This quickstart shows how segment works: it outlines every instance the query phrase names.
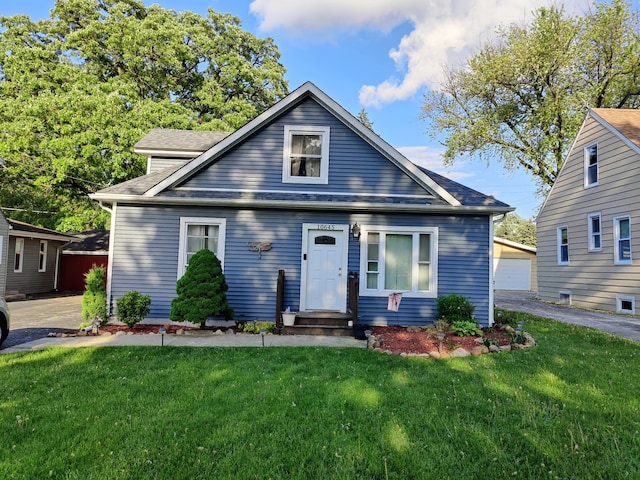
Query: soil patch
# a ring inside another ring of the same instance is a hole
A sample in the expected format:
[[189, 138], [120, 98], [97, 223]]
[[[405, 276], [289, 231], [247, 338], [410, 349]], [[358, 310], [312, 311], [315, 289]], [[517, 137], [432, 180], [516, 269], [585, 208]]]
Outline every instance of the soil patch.
[[[406, 327], [392, 326], [375, 326], [370, 328], [376, 337], [382, 337], [381, 349], [396, 354], [422, 354], [434, 352], [438, 352], [440, 347], [439, 341], [435, 335], [423, 330], [415, 332], [408, 331]], [[451, 351], [460, 348], [470, 351], [476, 347], [483, 344], [483, 338], [498, 346], [510, 345], [512, 340], [511, 335], [499, 327], [495, 326], [486, 330], [483, 337], [475, 336], [460, 337], [451, 333], [447, 333], [442, 344], [442, 350]]]

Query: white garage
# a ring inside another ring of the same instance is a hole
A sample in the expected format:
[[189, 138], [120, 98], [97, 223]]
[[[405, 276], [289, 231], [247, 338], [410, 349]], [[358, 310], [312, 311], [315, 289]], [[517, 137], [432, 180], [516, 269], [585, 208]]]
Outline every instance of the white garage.
[[536, 249], [532, 247], [496, 237], [494, 239], [494, 255], [493, 262], [494, 284], [494, 289], [500, 290], [537, 291], [536, 266]]

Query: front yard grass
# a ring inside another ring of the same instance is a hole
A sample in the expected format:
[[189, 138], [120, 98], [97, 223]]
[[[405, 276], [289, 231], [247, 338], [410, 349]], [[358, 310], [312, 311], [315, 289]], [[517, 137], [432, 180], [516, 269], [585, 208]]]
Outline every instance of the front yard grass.
[[524, 478], [571, 479], [640, 478], [640, 344], [603, 333], [518, 313], [539, 346], [530, 349], [470, 358], [440, 360], [391, 356], [360, 349], [308, 348], [228, 348], [116, 347], [59, 349], [0, 355], [0, 478], [164, 479], [229, 478], [291, 479]]

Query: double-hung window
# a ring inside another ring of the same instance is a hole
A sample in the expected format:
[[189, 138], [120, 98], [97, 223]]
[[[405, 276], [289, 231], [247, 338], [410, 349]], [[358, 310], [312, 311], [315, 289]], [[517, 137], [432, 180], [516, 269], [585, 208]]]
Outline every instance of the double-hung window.
[[588, 244], [588, 251], [594, 252], [595, 251], [601, 251], [602, 249], [601, 213], [593, 213], [588, 215], [588, 233], [589, 237]]
[[557, 228], [557, 261], [559, 265], [569, 265], [569, 253], [568, 230], [568, 226], [562, 226]]
[[307, 126], [284, 126], [283, 178], [283, 183], [328, 184], [329, 158], [329, 137], [330, 131], [329, 127]]
[[630, 217], [627, 215], [614, 218], [614, 246], [615, 264], [632, 264], [631, 244]]
[[24, 238], [15, 238], [14, 261], [14, 273], [20, 273], [22, 272], [24, 256]]
[[39, 247], [38, 271], [39, 272], [46, 272], [47, 262], [47, 256], [48, 242], [45, 240], [40, 240]]
[[585, 179], [584, 181], [585, 187], [589, 187], [594, 186], [598, 184], [598, 148], [597, 144], [589, 146], [585, 148], [584, 153], [584, 158], [585, 165], [584, 167]]
[[215, 253], [224, 268], [224, 244], [226, 228], [226, 219], [219, 218], [181, 217], [180, 222], [179, 255], [178, 262], [178, 278], [183, 277], [190, 260], [194, 254], [203, 249], [208, 249]]
[[370, 296], [385, 295], [392, 293], [402, 293], [408, 296], [423, 297], [435, 297], [437, 293], [437, 266], [438, 232], [437, 228], [415, 227], [376, 227], [369, 229], [363, 227], [361, 241], [361, 271], [365, 278], [360, 282], [361, 294]]

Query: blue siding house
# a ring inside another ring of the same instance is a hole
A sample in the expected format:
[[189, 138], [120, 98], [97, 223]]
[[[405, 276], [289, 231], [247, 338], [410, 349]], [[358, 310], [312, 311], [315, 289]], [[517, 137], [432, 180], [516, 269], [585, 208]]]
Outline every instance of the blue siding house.
[[[111, 310], [117, 299], [133, 288], [152, 297], [149, 322], [167, 322], [178, 277], [183, 276], [190, 257], [201, 248], [211, 248], [221, 260], [229, 288], [227, 296], [238, 320], [275, 320], [278, 271], [285, 271], [284, 305], [293, 311], [347, 313], [348, 277], [359, 276], [357, 323], [373, 325], [424, 325], [434, 321], [436, 297], [453, 292], [466, 296], [475, 306], [476, 320], [485, 327], [493, 323], [492, 275], [493, 217], [514, 210], [507, 205], [412, 163], [314, 85], [307, 83], [232, 134], [154, 129], [137, 144], [134, 151], [148, 156], [148, 174], [92, 194], [93, 199], [112, 206], [108, 293]], [[403, 294], [398, 310], [388, 310], [390, 294]]]

